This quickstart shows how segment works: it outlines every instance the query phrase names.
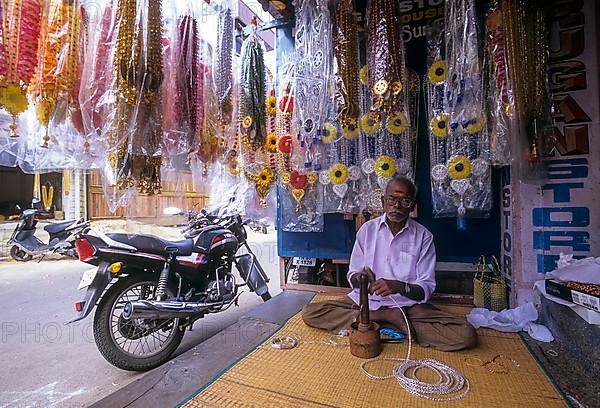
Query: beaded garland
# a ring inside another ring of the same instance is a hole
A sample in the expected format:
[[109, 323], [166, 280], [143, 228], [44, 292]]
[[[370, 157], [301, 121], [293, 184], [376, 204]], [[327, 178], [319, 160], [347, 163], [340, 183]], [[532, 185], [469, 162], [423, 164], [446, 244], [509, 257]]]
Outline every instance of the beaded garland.
[[[40, 49], [39, 62], [34, 80], [32, 94], [36, 109], [36, 116], [39, 122], [45, 127], [46, 131], [42, 139], [42, 147], [47, 148], [50, 139], [48, 126], [51, 119], [62, 110], [58, 110], [58, 104], [66, 101], [68, 103], [75, 96], [73, 90], [78, 72], [80, 37], [80, 27], [81, 21], [79, 13], [79, 2], [75, 1], [71, 4], [58, 0], [52, 0], [43, 19], [44, 28], [42, 29], [43, 35], [40, 41]], [[63, 118], [56, 118], [57, 122], [61, 122]]]
[[139, 15], [137, 0], [118, 0], [116, 14], [118, 23], [114, 64], [116, 76], [117, 96], [115, 122], [108, 135], [109, 147], [113, 150], [109, 155], [109, 163], [113, 170], [118, 188], [123, 189], [137, 185], [139, 192], [143, 194], [155, 194], [161, 192], [160, 169], [162, 160], [160, 146], [162, 135], [162, 122], [160, 106], [160, 87], [163, 78], [162, 67], [162, 21], [160, 1], [140, 2], [140, 8], [146, 6], [146, 10], [139, 9]]
[[40, 34], [41, 4], [39, 0], [2, 0], [2, 34], [1, 38], [2, 48], [3, 67], [0, 71], [0, 105], [12, 115], [12, 124], [8, 126], [11, 130], [10, 135], [17, 138], [17, 125], [16, 120], [18, 115], [26, 110], [28, 106], [26, 90], [32, 79], [38, 58], [38, 42]]
[[199, 130], [201, 122], [199, 106], [203, 104], [202, 95], [203, 81], [202, 68], [200, 64], [198, 23], [196, 19], [188, 14], [178, 18], [178, 25], [176, 43], [174, 48], [178, 51], [175, 61], [176, 66], [175, 71], [175, 117], [177, 129], [186, 133], [186, 147], [188, 151], [192, 150], [195, 136]]

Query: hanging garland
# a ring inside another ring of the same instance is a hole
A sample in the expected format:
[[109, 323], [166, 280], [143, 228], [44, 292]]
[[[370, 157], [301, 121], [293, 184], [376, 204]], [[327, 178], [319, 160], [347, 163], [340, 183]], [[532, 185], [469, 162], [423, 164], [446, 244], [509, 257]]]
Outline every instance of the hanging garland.
[[12, 117], [11, 132], [11, 137], [17, 137], [17, 116], [28, 109], [28, 101], [26, 95], [26, 91], [33, 76], [37, 61], [38, 51], [38, 42], [40, 34], [41, 4], [39, 0], [16, 0], [10, 1], [2, 0], [2, 46], [3, 70], [0, 74], [0, 106], [7, 110]]
[[[117, 89], [116, 123], [109, 133], [109, 143], [113, 151], [109, 156], [109, 162], [117, 179], [117, 185], [121, 190], [137, 185], [139, 192], [143, 194], [161, 193], [160, 175], [161, 157], [160, 145], [162, 136], [162, 121], [160, 113], [160, 87], [163, 78], [162, 67], [162, 22], [160, 1], [151, 1], [147, 3], [147, 9], [138, 16], [136, 0], [118, 0], [116, 13], [118, 24], [114, 65]], [[126, 140], [121, 139], [123, 135], [127, 135]], [[147, 20], [141, 18], [147, 15]]]
[[264, 146], [266, 135], [266, 125], [265, 121], [266, 113], [266, 69], [264, 59], [264, 51], [262, 45], [257, 37], [256, 30], [256, 21], [251, 26], [253, 31], [242, 43], [240, 59], [241, 63], [240, 74], [239, 117], [242, 125], [240, 129], [244, 143], [251, 149], [256, 150]]
[[[42, 147], [47, 148], [50, 139], [49, 132], [49, 123], [56, 113], [65, 112], [64, 108], [57, 111], [58, 103], [68, 103], [72, 102], [73, 91], [78, 73], [78, 66], [80, 35], [80, 19], [78, 1], [67, 3], [60, 0], [51, 0], [43, 20], [44, 27], [40, 41], [40, 54], [36, 74], [32, 88], [32, 96], [35, 104], [37, 120], [47, 129], [42, 139]], [[56, 122], [62, 122], [63, 117], [59, 117]]]
[[300, 146], [304, 154], [304, 168], [319, 171], [323, 168], [323, 159], [320, 147], [321, 137], [330, 104], [329, 83], [331, 71], [332, 55], [330, 48], [332, 44], [331, 21], [327, 0], [307, 0], [303, 1], [295, 0], [294, 5], [296, 13], [295, 40], [296, 61], [295, 80], [295, 95], [297, 102], [295, 112], [295, 119], [297, 126]]
[[[432, 193], [434, 216], [456, 216], [458, 229], [466, 229], [465, 218], [468, 210], [480, 215], [489, 211], [491, 207], [491, 191], [489, 161], [490, 146], [484, 111], [486, 81], [482, 77], [482, 70], [477, 47], [477, 30], [473, 0], [457, 0], [446, 5], [445, 30], [436, 26], [428, 41], [428, 56], [429, 68], [427, 78], [427, 101], [429, 121]], [[442, 50], [446, 51], [444, 60]]]
[[215, 48], [215, 57], [213, 73], [214, 84], [218, 105], [218, 117], [220, 128], [220, 137], [225, 137], [225, 132], [226, 128], [231, 122], [231, 116], [233, 112], [233, 104], [232, 100], [233, 82], [232, 64], [233, 52], [233, 37], [234, 21], [232, 12], [224, 3], [218, 7], [217, 40], [217, 44]]
[[517, 105], [516, 111], [521, 113], [521, 119], [525, 125], [529, 150], [528, 162], [531, 167], [535, 167], [540, 160], [539, 146], [543, 144], [543, 131], [545, 124], [548, 120], [548, 111], [549, 105], [547, 91], [547, 83], [548, 79], [546, 71], [548, 60], [549, 51], [546, 10], [547, 2], [536, 0], [529, 1], [521, 0], [503, 0], [502, 7], [509, 66], [509, 72], [514, 73], [515, 92]]
[[198, 28], [196, 19], [186, 14], [178, 19], [177, 37], [175, 43], [175, 50], [179, 50], [176, 55], [175, 82], [176, 89], [175, 94], [175, 112], [176, 128], [186, 133], [186, 149], [190, 151], [193, 145], [195, 136], [199, 129], [200, 118], [198, 117], [199, 109], [198, 105], [202, 104], [202, 95], [198, 92], [202, 90], [202, 84], [203, 78], [199, 75], [202, 68], [199, 63], [199, 39]]

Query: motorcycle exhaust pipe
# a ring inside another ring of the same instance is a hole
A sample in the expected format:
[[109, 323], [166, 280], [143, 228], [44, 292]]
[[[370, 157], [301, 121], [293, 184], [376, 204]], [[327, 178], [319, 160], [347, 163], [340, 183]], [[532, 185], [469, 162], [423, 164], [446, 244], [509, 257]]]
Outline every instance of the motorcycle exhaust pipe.
[[128, 320], [131, 319], [161, 319], [184, 318], [189, 317], [202, 312], [207, 312], [210, 308], [223, 305], [223, 301], [217, 302], [190, 302], [168, 301], [140, 300], [126, 303], [123, 310], [123, 317]]

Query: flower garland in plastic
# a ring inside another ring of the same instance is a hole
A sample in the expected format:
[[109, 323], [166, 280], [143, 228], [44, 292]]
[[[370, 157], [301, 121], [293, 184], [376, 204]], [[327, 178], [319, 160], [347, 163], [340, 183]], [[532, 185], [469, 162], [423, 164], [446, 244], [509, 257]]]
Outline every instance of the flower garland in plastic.
[[40, 33], [41, 5], [40, 0], [15, 0], [10, 2], [2, 0], [2, 42], [4, 74], [0, 76], [0, 105], [10, 113], [13, 121], [10, 127], [10, 135], [14, 137], [18, 136], [16, 120], [19, 114], [28, 109], [28, 103], [26, 92], [34, 73], [37, 62], [38, 50], [38, 44]]
[[[336, 21], [334, 34], [335, 48], [335, 57], [337, 70], [335, 94], [331, 109], [335, 111], [335, 120], [325, 123], [324, 128], [321, 134], [323, 143], [328, 150], [327, 161], [328, 167], [319, 174], [319, 180], [323, 187], [324, 212], [354, 212], [358, 210], [351, 200], [353, 194], [357, 192], [361, 174], [360, 168], [356, 166], [356, 159], [358, 132], [358, 119], [360, 115], [359, 49], [358, 26], [351, 0], [344, 0], [338, 4], [335, 15]], [[336, 121], [340, 128], [335, 126]], [[348, 196], [349, 200], [344, 200]]]
[[295, 40], [296, 61], [295, 82], [295, 88], [296, 108], [294, 112], [300, 146], [304, 155], [303, 165], [305, 169], [321, 170], [323, 165], [322, 149], [320, 148], [322, 135], [330, 102], [329, 85], [331, 71], [332, 55], [331, 49], [332, 41], [331, 29], [332, 25], [327, 0], [295, 0], [294, 5], [296, 13]]
[[[485, 83], [481, 76], [481, 63], [479, 59], [477, 44], [477, 28], [473, 0], [457, 0], [446, 5], [445, 29], [436, 26], [428, 42], [428, 58], [430, 66], [427, 77], [427, 99], [430, 134], [430, 153], [433, 211], [435, 216], [457, 216], [457, 228], [466, 229], [465, 219], [468, 210], [472, 216], [487, 216], [491, 207], [491, 193], [489, 155], [489, 139], [483, 106], [485, 99], [484, 93]], [[446, 51], [446, 58], [442, 60], [441, 49]]]

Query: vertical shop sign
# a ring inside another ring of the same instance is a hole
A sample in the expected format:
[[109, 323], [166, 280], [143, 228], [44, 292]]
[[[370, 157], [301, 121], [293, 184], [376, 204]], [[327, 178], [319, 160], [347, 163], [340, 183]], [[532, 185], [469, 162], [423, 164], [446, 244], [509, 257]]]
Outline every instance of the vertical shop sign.
[[[546, 272], [554, 269], [560, 253], [573, 254], [575, 258], [600, 255], [600, 144], [598, 140], [600, 133], [599, 54], [600, 35], [598, 31], [598, 16], [600, 5], [595, 0], [553, 0], [551, 10], [551, 48], [549, 66], [549, 83], [553, 106], [553, 155], [545, 159], [547, 166], [547, 177], [538, 184], [520, 184], [518, 174], [512, 174], [512, 205], [509, 209], [511, 218], [512, 252], [503, 249], [503, 253], [510, 257], [511, 263], [513, 297], [510, 302], [513, 306], [530, 300], [535, 296], [531, 285]], [[505, 273], [508, 278], [507, 266], [505, 262]]]
[[399, 3], [400, 18], [402, 26], [402, 34], [404, 43], [407, 44], [416, 39], [426, 36], [427, 31], [435, 24], [443, 24], [445, 3], [445, 0], [401, 0]]

